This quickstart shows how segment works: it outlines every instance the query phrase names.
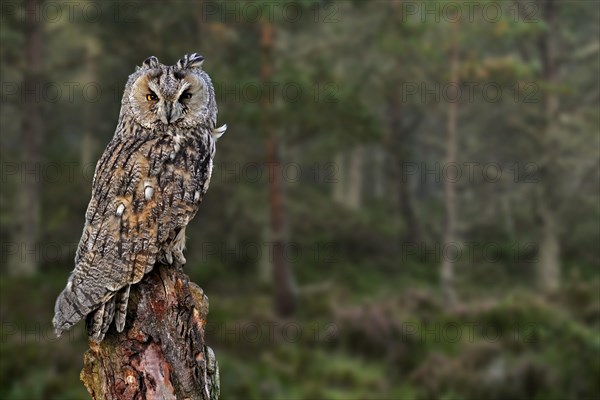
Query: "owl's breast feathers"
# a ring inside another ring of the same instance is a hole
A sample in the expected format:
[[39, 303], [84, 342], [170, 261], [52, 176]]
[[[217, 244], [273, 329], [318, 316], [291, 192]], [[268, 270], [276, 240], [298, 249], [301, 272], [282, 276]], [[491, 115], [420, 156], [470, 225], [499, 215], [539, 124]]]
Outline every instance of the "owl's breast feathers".
[[160, 135], [137, 127], [137, 132], [127, 135], [116, 135], [108, 145], [96, 168], [91, 199], [86, 214], [86, 223], [75, 259], [75, 268], [64, 291], [60, 295], [56, 303], [54, 323], [57, 333], [68, 328], [113, 297], [116, 292], [127, 285], [139, 282], [145, 274], [151, 270], [161, 253], [194, 216], [207, 189], [211, 174], [214, 151], [214, 140], [209, 133], [191, 132], [187, 134], [166, 132]]

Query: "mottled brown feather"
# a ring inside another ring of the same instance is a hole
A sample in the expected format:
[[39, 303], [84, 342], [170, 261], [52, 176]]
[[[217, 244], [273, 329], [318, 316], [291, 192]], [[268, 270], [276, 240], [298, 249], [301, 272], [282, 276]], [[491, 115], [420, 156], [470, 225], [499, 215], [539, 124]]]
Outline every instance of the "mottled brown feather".
[[[207, 74], [199, 68], [200, 64], [179, 63], [175, 66], [153, 65], [146, 64], [130, 76], [124, 92], [121, 112], [115, 134], [98, 162], [93, 180], [92, 197], [88, 206], [83, 233], [75, 256], [75, 266], [66, 288], [57, 299], [53, 323], [58, 334], [87, 316], [91, 337], [101, 341], [115, 314], [119, 331], [123, 329], [130, 285], [139, 282], [157, 261], [185, 263], [182, 253], [185, 240], [185, 228], [196, 212], [210, 181], [215, 145], [214, 133], [224, 133], [224, 128], [215, 131], [217, 111], [212, 84]], [[170, 125], [156, 104], [146, 101], [146, 95], [152, 88], [159, 94], [163, 102], [169, 101], [178, 111], [179, 118]], [[195, 91], [189, 103], [180, 103], [179, 96], [184, 87]]]

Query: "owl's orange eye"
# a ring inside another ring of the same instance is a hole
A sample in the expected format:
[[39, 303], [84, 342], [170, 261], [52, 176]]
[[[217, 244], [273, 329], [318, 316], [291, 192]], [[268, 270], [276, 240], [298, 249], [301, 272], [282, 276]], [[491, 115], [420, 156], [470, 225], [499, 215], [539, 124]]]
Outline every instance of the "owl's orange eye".
[[149, 93], [151, 94], [147, 94], [146, 99], [149, 101], [157, 101], [158, 99], [157, 95], [153, 93]]

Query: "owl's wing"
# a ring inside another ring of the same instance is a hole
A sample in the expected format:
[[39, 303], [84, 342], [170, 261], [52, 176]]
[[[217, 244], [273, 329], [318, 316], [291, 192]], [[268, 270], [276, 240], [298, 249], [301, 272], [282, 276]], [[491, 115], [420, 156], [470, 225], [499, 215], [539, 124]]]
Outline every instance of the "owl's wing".
[[[115, 293], [131, 284], [139, 282], [153, 267], [162, 244], [176, 234], [177, 227], [184, 227], [197, 209], [193, 201], [174, 203], [174, 191], [171, 186], [183, 185], [185, 171], [172, 168], [162, 175], [156, 172], [168, 161], [170, 144], [163, 139], [145, 140], [138, 138], [125, 139], [115, 137], [107, 147], [97, 166], [94, 178], [92, 197], [86, 213], [86, 222], [75, 260], [76, 266], [72, 273], [67, 286], [57, 299], [53, 323], [58, 335], [94, 310], [111, 300]], [[96, 321], [96, 325], [104, 323]]]

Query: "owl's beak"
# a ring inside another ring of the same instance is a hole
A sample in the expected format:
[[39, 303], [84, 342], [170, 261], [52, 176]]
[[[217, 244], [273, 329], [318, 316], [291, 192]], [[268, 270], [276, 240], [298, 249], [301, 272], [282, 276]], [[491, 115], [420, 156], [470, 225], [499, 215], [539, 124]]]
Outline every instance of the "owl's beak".
[[164, 113], [166, 121], [163, 120], [164, 123], [167, 124], [171, 122], [173, 114], [173, 103], [171, 102], [165, 102], [165, 111]]
[[165, 124], [169, 124], [175, 121], [179, 118], [179, 111], [173, 102], [165, 101], [160, 110], [160, 117], [161, 121]]

